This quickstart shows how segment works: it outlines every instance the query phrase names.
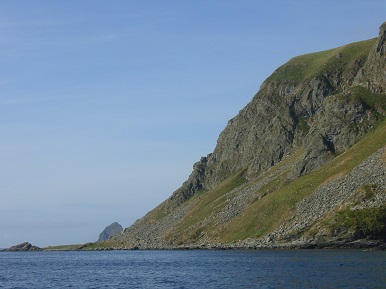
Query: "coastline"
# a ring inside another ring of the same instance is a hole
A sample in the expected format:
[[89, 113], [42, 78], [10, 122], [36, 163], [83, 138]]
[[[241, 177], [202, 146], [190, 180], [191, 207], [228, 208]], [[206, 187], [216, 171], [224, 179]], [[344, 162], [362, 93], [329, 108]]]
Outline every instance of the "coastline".
[[110, 246], [104, 243], [103, 245], [94, 243], [78, 244], [51, 246], [41, 248], [34, 246], [30, 247], [30, 249], [19, 249], [20, 244], [6, 249], [0, 249], [0, 252], [35, 252], [39, 251], [50, 252], [75, 251], [105, 251], [126, 250], [131, 251], [170, 250], [286, 250], [331, 249], [352, 249], [373, 250], [386, 251], [386, 242], [378, 240], [359, 239], [354, 241], [347, 241], [343, 240], [320, 243], [293, 242], [289, 243], [273, 244], [259, 244], [252, 242], [256, 240], [245, 240], [241, 242], [228, 244], [216, 243], [190, 244], [175, 246], [162, 246], [138, 247]]

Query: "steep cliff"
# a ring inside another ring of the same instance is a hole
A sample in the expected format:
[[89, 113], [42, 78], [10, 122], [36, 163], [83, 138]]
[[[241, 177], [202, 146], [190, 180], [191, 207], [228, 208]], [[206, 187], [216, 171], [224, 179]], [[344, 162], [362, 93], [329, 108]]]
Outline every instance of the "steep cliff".
[[219, 137], [214, 151], [195, 164], [187, 181], [164, 202], [130, 227], [111, 239], [110, 245], [119, 248], [157, 248], [229, 246], [234, 247], [272, 247], [291, 244], [327, 244], [332, 240], [352, 241], [356, 238], [374, 237], [374, 230], [369, 233], [357, 224], [349, 226], [341, 220], [343, 213], [357, 210], [373, 210], [381, 232], [386, 228], [386, 219], [382, 222], [386, 204], [385, 146], [386, 140], [386, 80], [385, 75], [386, 53], [386, 22], [381, 26], [379, 38], [350, 44], [326, 51], [296, 57], [277, 69], [262, 85], [251, 101], [229, 122]]

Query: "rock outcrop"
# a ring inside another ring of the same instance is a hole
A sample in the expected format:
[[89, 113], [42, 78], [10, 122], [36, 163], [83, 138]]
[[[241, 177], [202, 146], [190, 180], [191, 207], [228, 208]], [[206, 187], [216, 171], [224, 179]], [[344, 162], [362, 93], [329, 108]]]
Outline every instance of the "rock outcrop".
[[11, 247], [5, 250], [5, 251], [14, 252], [19, 252], [36, 251], [40, 251], [44, 250], [36, 246], [34, 246], [28, 242], [24, 242], [17, 245]]
[[386, 179], [385, 175], [386, 115], [386, 22], [381, 26], [378, 38], [354, 43], [326, 51], [296, 57], [277, 69], [262, 85], [254, 97], [227, 125], [219, 137], [214, 151], [201, 159], [193, 167], [193, 171], [186, 182], [165, 201], [131, 226], [109, 240], [116, 243], [116, 248], [242, 247], [267, 247], [294, 246], [298, 244], [322, 246], [332, 240], [356, 241], [349, 228], [337, 230], [339, 211], [348, 208], [354, 210], [370, 208], [386, 208]]
[[108, 226], [101, 232], [97, 241], [97, 243], [99, 243], [108, 240], [109, 238], [118, 234], [123, 230], [123, 228], [119, 223], [115, 222]]
[[368, 61], [358, 73], [354, 81], [354, 85], [360, 85], [369, 89], [374, 92], [379, 93], [386, 93], [386, 68], [385, 64], [386, 52], [386, 22], [380, 28], [378, 40], [375, 48], [370, 52]]

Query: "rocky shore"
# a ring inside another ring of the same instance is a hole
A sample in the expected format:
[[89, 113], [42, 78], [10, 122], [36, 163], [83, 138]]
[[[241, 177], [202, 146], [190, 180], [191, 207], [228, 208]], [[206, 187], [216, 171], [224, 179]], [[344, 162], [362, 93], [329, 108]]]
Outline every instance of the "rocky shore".
[[382, 241], [365, 239], [354, 240], [345, 240], [337, 239], [322, 243], [312, 242], [293, 242], [277, 244], [266, 244], [260, 243], [255, 240], [247, 240], [249, 239], [228, 244], [217, 243], [188, 244], [177, 246], [165, 246], [137, 247], [119, 247], [113, 246], [109, 247], [83, 248], [79, 250], [86, 251], [99, 251], [122, 250], [290, 250], [313, 249], [352, 249], [375, 250], [386, 250], [386, 243]]

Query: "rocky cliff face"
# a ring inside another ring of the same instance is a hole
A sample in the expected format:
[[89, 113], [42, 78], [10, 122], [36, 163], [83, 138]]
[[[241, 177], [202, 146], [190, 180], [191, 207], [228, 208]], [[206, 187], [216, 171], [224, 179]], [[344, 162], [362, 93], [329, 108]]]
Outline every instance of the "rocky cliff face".
[[97, 243], [99, 243], [108, 240], [109, 238], [118, 234], [123, 230], [123, 228], [119, 223], [115, 222], [108, 226], [101, 232], [97, 241]]
[[[245, 241], [234, 240], [255, 240], [251, 243], [268, 245], [270, 241], [278, 243], [299, 238], [317, 239], [320, 233], [304, 233], [318, 222], [341, 207], [349, 204], [348, 199], [353, 199], [362, 188], [374, 183], [378, 193], [370, 195], [376, 200], [376, 208], [386, 205], [383, 151], [379, 151], [385, 145], [386, 137], [385, 133], [386, 127], [378, 128], [386, 115], [386, 80], [385, 76], [386, 52], [386, 22], [381, 26], [379, 38], [351, 44], [326, 51], [296, 57], [277, 69], [263, 84], [252, 100], [230, 121], [219, 137], [214, 151], [196, 163], [188, 180], [161, 205], [113, 239], [122, 247], [161, 248], [182, 246], [186, 244], [213, 244], [217, 242], [247, 246]], [[353, 172], [360, 172], [361, 164], [355, 161], [353, 145], [362, 139], [377, 126], [377, 134], [374, 138], [380, 141], [356, 151], [368, 172], [360, 176]], [[365, 160], [372, 157], [370, 153], [376, 153], [377, 166], [369, 167]], [[339, 163], [334, 165], [340, 172], [325, 167], [338, 159], [348, 164], [348, 168]], [[304, 186], [298, 185], [299, 181], [310, 177], [318, 174]], [[353, 188], [343, 182], [354, 182], [356, 178], [361, 179]], [[308, 210], [316, 213], [311, 216], [299, 217]], [[339, 180], [341, 186], [329, 184], [344, 176], [345, 180]], [[350, 192], [342, 190], [342, 186], [350, 187]], [[269, 220], [270, 215], [277, 220]], [[332, 195], [323, 195], [327, 191]]]
[[384, 24], [380, 27], [380, 31], [377, 44], [371, 51], [369, 55], [369, 60], [364, 66], [358, 73], [354, 81], [354, 85], [360, 85], [374, 92], [379, 93], [385, 93], [386, 89], [386, 72], [385, 68], [386, 48], [385, 41], [386, 43], [386, 23], [382, 23]]
[[291, 177], [297, 177], [319, 167], [332, 158], [334, 153], [341, 152], [351, 146], [370, 129], [381, 115], [386, 114], [383, 109], [371, 109], [364, 100], [352, 101], [360, 92], [352, 88], [360, 85], [373, 93], [385, 93], [385, 24], [382, 24], [379, 38], [334, 49], [322, 53], [306, 55], [295, 58], [275, 71], [263, 84], [253, 99], [235, 118], [231, 119], [219, 138], [214, 152], [196, 163], [192, 174], [186, 183], [170, 197], [168, 206], [173, 209], [200, 190], [213, 188], [233, 173], [244, 170], [246, 178], [253, 178], [277, 164], [284, 158], [300, 148], [304, 150], [304, 154], [294, 168]]

